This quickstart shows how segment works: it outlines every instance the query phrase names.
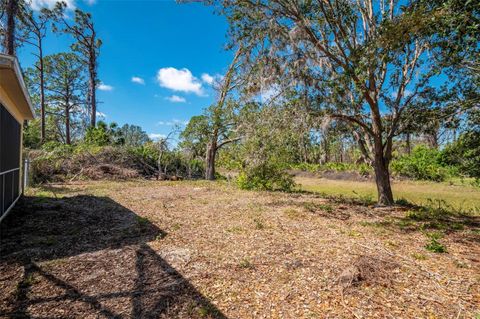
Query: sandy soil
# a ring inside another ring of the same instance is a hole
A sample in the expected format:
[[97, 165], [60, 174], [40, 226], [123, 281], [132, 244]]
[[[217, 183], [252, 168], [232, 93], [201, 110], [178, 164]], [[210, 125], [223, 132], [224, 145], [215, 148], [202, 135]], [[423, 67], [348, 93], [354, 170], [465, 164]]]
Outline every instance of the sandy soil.
[[[455, 216], [435, 220], [415, 219], [405, 208], [381, 209], [327, 200], [312, 194], [293, 194], [241, 191], [222, 183], [133, 181], [129, 182], [81, 182], [37, 190], [23, 200], [1, 226], [0, 267], [0, 318], [242, 318], [474, 318], [480, 314], [480, 223], [477, 217]], [[438, 241], [447, 248], [447, 253], [434, 253], [424, 248], [432, 231], [443, 235]]]

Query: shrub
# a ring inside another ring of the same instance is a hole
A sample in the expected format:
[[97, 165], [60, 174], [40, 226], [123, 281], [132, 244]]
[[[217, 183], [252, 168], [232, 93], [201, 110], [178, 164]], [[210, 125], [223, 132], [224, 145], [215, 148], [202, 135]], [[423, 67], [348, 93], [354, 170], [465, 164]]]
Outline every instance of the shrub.
[[402, 156], [392, 161], [391, 167], [394, 174], [401, 176], [420, 180], [443, 181], [447, 178], [456, 174], [455, 167], [445, 166], [441, 164], [441, 154], [438, 150], [426, 147], [427, 146], [417, 146], [410, 155]]
[[446, 146], [444, 150], [441, 153], [441, 162], [446, 165], [453, 165], [459, 167], [461, 173], [480, 180], [480, 132], [476, 131], [472, 131], [463, 134], [457, 141]]
[[432, 252], [439, 253], [447, 253], [447, 250], [445, 246], [439, 242], [439, 240], [442, 236], [438, 233], [427, 233], [427, 238], [428, 236], [430, 240], [425, 246], [426, 249]]
[[252, 190], [275, 190], [290, 191], [294, 188], [295, 184], [292, 176], [287, 173], [278, 165], [267, 163], [262, 163], [264, 164], [242, 170], [237, 179], [237, 184], [241, 189]]

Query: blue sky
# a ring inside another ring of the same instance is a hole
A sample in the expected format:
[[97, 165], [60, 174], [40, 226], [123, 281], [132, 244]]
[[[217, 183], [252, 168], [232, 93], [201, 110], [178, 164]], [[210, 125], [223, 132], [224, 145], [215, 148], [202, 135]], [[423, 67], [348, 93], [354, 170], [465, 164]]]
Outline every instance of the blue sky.
[[[173, 1], [149, 1], [69, 0], [69, 4], [92, 13], [98, 34], [103, 43], [99, 60], [99, 77], [102, 83], [98, 90], [99, 112], [103, 113], [107, 122], [115, 121], [121, 125], [126, 123], [139, 125], [152, 136], [167, 135], [172, 129], [172, 124], [185, 122], [192, 116], [201, 113], [202, 109], [214, 101], [215, 95], [209, 83], [216, 76], [225, 72], [234, 53], [225, 51], [227, 24], [224, 17], [214, 14], [213, 9], [198, 3], [178, 4]], [[46, 54], [67, 51], [72, 40], [65, 36], [47, 36], [45, 47]], [[19, 51], [19, 58], [23, 68], [30, 66], [35, 60], [27, 46]], [[51, 5], [54, 0], [34, 0], [35, 5]]]

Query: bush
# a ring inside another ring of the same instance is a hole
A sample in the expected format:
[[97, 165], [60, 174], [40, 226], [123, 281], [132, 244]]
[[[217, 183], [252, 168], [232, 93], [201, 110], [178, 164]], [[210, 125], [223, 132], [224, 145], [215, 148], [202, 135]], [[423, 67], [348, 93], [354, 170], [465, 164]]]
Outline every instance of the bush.
[[458, 167], [461, 173], [480, 180], [480, 132], [476, 131], [472, 131], [463, 134], [457, 141], [446, 146], [441, 155], [441, 162], [447, 165], [453, 165]]
[[456, 171], [455, 167], [441, 165], [441, 155], [440, 151], [424, 146], [417, 146], [410, 155], [402, 156], [392, 161], [391, 166], [393, 173], [400, 176], [421, 180], [429, 180], [438, 182], [443, 181], [449, 177], [456, 175]]
[[250, 168], [245, 169], [240, 173], [237, 179], [237, 184], [241, 189], [252, 190], [274, 190], [291, 191], [295, 185], [293, 178], [281, 168], [277, 165], [266, 163]]

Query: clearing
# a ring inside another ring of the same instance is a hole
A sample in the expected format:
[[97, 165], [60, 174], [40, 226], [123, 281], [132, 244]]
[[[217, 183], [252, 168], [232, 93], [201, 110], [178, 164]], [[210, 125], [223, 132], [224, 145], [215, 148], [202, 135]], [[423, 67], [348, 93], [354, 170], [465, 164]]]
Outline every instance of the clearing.
[[[404, 199], [417, 205], [427, 205], [429, 204], [438, 205], [438, 201], [442, 201], [441, 205], [450, 206], [456, 210], [463, 211], [470, 211], [480, 215], [480, 192], [479, 188], [463, 183], [434, 182], [422, 181], [400, 180], [393, 180], [392, 185], [395, 199]], [[329, 195], [338, 196], [344, 196], [361, 200], [372, 201], [376, 201], [377, 195], [376, 186], [373, 181], [363, 181], [339, 180], [302, 176], [295, 179], [303, 190]]]
[[[0, 275], [0, 317], [73, 318], [402, 318], [471, 318], [480, 315], [480, 221], [478, 216], [447, 215], [436, 212], [411, 212], [404, 208], [382, 209], [325, 199], [316, 194], [241, 191], [225, 183], [199, 181], [165, 182], [147, 181], [62, 183], [33, 190], [21, 202], [1, 226]], [[434, 253], [440, 247], [446, 248], [447, 253]]]

